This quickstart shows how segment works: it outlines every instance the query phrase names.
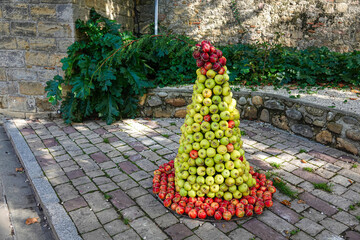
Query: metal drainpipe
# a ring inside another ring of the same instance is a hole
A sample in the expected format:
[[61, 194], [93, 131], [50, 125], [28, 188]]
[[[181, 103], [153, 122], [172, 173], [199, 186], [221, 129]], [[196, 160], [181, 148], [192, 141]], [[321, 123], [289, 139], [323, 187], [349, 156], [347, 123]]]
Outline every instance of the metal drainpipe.
[[155, 0], [155, 35], [159, 34], [158, 33], [158, 0]]

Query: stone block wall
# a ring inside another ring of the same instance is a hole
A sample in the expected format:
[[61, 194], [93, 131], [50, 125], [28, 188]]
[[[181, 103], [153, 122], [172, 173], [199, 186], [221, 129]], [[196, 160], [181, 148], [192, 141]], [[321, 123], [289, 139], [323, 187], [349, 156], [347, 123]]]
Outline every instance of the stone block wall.
[[[355, 155], [360, 155], [360, 113], [352, 113], [317, 105], [296, 99], [289, 98], [268, 93], [233, 91], [234, 97], [237, 101], [237, 108], [241, 114], [241, 119], [258, 120], [265, 122], [270, 123], [276, 127], [330, 146], [345, 150]], [[186, 115], [186, 106], [191, 103], [192, 89], [188, 87], [186, 88], [159, 88], [150, 90], [147, 95], [142, 98], [140, 102], [141, 108], [140, 114], [144, 117], [173, 117], [184, 118]]]
[[56, 110], [49, 104], [44, 91], [45, 82], [53, 78], [54, 75], [61, 74], [61, 66], [60, 59], [66, 56], [67, 47], [74, 41], [74, 28], [72, 0], [14, 1], [16, 0], [8, 1], [1, 1], [0, 8], [0, 113], [16, 117], [47, 116], [49, 112]]
[[[360, 22], [359, 18], [360, 10], [360, 4], [358, 0], [311, 0], [307, 1], [299, 0], [280, 0], [276, 1], [266, 0], [239, 0], [235, 1], [225, 0], [185, 0], [181, 1], [159, 0], [159, 21], [161, 26], [172, 32], [187, 35], [198, 40], [208, 39], [219, 44], [238, 43], [252, 43], [268, 41], [280, 43], [289, 46], [303, 48], [311, 46], [326, 46], [333, 50], [340, 51], [360, 50]], [[140, 8], [140, 17], [143, 31], [147, 30], [145, 25], [153, 22], [154, 0], [143, 0], [139, 2], [145, 6]]]

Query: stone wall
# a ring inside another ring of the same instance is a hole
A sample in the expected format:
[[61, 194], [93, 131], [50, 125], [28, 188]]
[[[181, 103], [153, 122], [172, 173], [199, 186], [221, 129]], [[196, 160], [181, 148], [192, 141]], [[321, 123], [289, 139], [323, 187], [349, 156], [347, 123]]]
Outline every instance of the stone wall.
[[[234, 97], [237, 101], [237, 107], [241, 114], [241, 119], [259, 120], [270, 123], [276, 127], [330, 146], [345, 150], [355, 155], [360, 155], [360, 114], [351, 113], [316, 105], [296, 99], [287, 98], [269, 93], [265, 94], [256, 92], [234, 92]], [[192, 88], [157, 88], [149, 91], [147, 95], [142, 98], [140, 102], [141, 108], [141, 116], [146, 117], [173, 117], [184, 118], [186, 114], [186, 106], [191, 103]]]
[[[198, 40], [208, 39], [221, 44], [244, 42], [242, 43], [251, 43], [267, 41], [274, 41], [290, 46], [304, 48], [311, 46], [325, 46], [337, 51], [360, 50], [360, 21], [358, 17], [360, 13], [360, 5], [358, 0], [311, 0], [307, 1], [299, 0], [281, 0], [277, 1], [265, 0], [244, 0], [240, 1], [220, 0], [185, 0], [181, 1], [159, 0], [160, 7], [159, 12], [159, 20], [161, 26], [173, 32], [187, 35]], [[154, 0], [143, 0], [145, 8], [139, 10], [143, 25], [141, 29], [146, 30], [145, 23], [153, 23]], [[232, 7], [232, 2], [236, 3]]]
[[66, 56], [66, 49], [74, 40], [75, 35], [72, 4], [72, 0], [50, 0], [34, 1], [6, 1], [1, 1], [0, 8], [0, 113], [4, 113], [7, 115], [19, 117], [30, 117], [36, 114], [39, 116], [47, 116], [47, 113], [54, 110], [45, 97], [44, 87], [47, 80], [52, 79], [54, 75], [61, 73], [61, 68], [60, 59]]
[[108, 17], [122, 23], [123, 28], [127, 30], [133, 30], [133, 1], [129, 0], [57, 0], [34, 0], [30, 1], [2, 0], [0, 4], [0, 113], [10, 116], [21, 117], [46, 117], [56, 112], [56, 108], [52, 107], [48, 101], [44, 89], [45, 83], [58, 74], [62, 75], [61, 64], [60, 60], [66, 56], [67, 48], [74, 42], [76, 35], [74, 23], [77, 18], [87, 20], [91, 6]]

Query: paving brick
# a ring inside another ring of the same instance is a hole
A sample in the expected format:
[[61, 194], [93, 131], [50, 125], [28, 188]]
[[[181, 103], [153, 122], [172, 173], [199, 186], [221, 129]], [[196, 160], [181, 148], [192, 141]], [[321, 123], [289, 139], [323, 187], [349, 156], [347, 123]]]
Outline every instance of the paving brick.
[[302, 178], [312, 183], [326, 183], [329, 181], [313, 173], [311, 173], [300, 168], [292, 172], [294, 174], [301, 178]]
[[166, 213], [167, 211], [165, 207], [156, 199], [151, 195], [149, 194], [140, 197], [136, 199], [137, 204], [152, 218], [155, 218], [160, 216]]
[[143, 171], [137, 171], [139, 172], [135, 172], [130, 175], [135, 181], [139, 181], [144, 179], [147, 178], [151, 177], [147, 172]]
[[296, 199], [292, 201], [291, 202], [291, 208], [297, 212], [299, 213], [307, 209], [308, 207], [309, 209], [309, 205], [305, 203], [301, 202], [300, 202]]
[[87, 206], [87, 202], [82, 198], [84, 197], [77, 197], [79, 198], [75, 198], [67, 201], [63, 204], [66, 210], [67, 211], [69, 212], [79, 208], [85, 207]]
[[307, 153], [315, 158], [317, 158], [325, 161], [331, 163], [333, 163], [337, 161], [337, 159], [326, 154], [313, 150]]
[[255, 165], [259, 167], [260, 169], [267, 170], [271, 170], [274, 168], [270, 166], [270, 164], [262, 160], [258, 159], [255, 157], [249, 157], [251, 158], [246, 160], [252, 165]]
[[129, 229], [130, 228], [129, 226], [124, 224], [125, 223], [118, 219], [104, 225], [105, 230], [109, 233], [109, 235], [113, 236], [119, 233]]
[[339, 212], [333, 216], [333, 218], [344, 224], [348, 226], [355, 226], [359, 224], [359, 222], [356, 218], [348, 213], [343, 211], [341, 211]]
[[317, 189], [313, 191], [312, 194], [322, 199], [322, 200], [330, 202], [330, 203], [339, 208], [346, 209], [352, 204], [352, 201], [350, 201], [346, 199], [341, 196], [335, 195], [336, 194], [331, 194], [322, 190]]
[[83, 196], [88, 203], [91, 208], [95, 213], [111, 207], [111, 203], [107, 202], [103, 194], [99, 192], [93, 192], [83, 195]]
[[136, 141], [132, 142], [130, 142], [129, 145], [138, 152], [140, 152], [148, 149], [148, 147], [147, 147], [141, 143]]
[[344, 177], [340, 175], [337, 175], [330, 180], [336, 183], [340, 184], [345, 187], [349, 186], [351, 184], [349, 180], [348, 182], [349, 179]]
[[141, 161], [137, 161], [136, 163], [139, 167], [148, 172], [153, 171], [159, 168], [155, 165], [155, 164], [148, 160], [139, 160]]
[[234, 222], [217, 222], [219, 223], [215, 223], [215, 226], [221, 231], [225, 233], [227, 233], [237, 228], [239, 226]]
[[117, 183], [120, 188], [125, 191], [130, 189], [134, 187], [138, 187], [136, 186], [140, 185], [131, 179], [128, 179], [119, 183]]
[[71, 199], [77, 198], [79, 196], [78, 193], [71, 184], [67, 183], [64, 184], [60, 185], [59, 185], [55, 187], [55, 190], [57, 194], [63, 202], [67, 201]]
[[335, 240], [343, 240], [343, 238], [342, 237], [331, 232], [327, 230], [322, 231], [320, 234], [319, 233], [316, 237], [317, 240], [330, 240], [328, 239]]
[[100, 212], [97, 212], [96, 215], [100, 222], [100, 223], [104, 225], [105, 224], [109, 222], [119, 218], [119, 214], [113, 209], [115, 208], [108, 208], [110, 209], [106, 209]]
[[81, 177], [74, 179], [71, 180], [72, 184], [75, 186], [83, 185], [84, 184], [89, 183], [92, 181], [88, 178], [90, 177], [84, 176], [82, 177]]
[[252, 219], [248, 221], [244, 224], [241, 226], [244, 228], [256, 236], [257, 236], [262, 239], [274, 239], [283, 240], [287, 239], [287, 238], [283, 236], [268, 226], [257, 219], [255, 218]]
[[49, 148], [56, 146], [57, 146], [59, 145], [57, 141], [56, 142], [55, 138], [50, 138], [48, 139], [44, 139], [43, 142], [46, 147]]
[[100, 163], [105, 162], [110, 160], [105, 154], [101, 152], [96, 152], [98, 153], [94, 153], [89, 156], [96, 161], [98, 163]]
[[103, 176], [99, 177], [97, 177], [92, 179], [92, 180], [96, 185], [100, 185], [108, 183], [111, 183], [112, 182], [110, 178]]
[[344, 239], [351, 240], [356, 240], [360, 239], [360, 234], [359, 232], [351, 231], [347, 231], [344, 236], [346, 238]]
[[110, 240], [111, 238], [108, 234], [103, 228], [100, 228], [94, 231], [83, 234], [82, 236], [84, 240]]
[[168, 238], [167, 237], [155, 224], [154, 222], [147, 217], [143, 217], [138, 219], [137, 219], [132, 222], [130, 222], [131, 227], [144, 239], [156, 239], [160, 240]]
[[111, 196], [111, 201], [114, 205], [117, 208], [121, 210], [125, 208], [127, 208], [131, 206], [135, 205], [135, 202], [130, 198], [121, 190], [117, 190], [107, 194]]
[[82, 233], [89, 232], [96, 229], [100, 228], [101, 226], [96, 217], [94, 213], [87, 207], [83, 208], [76, 210], [69, 213], [75, 224], [79, 232]]
[[133, 199], [137, 198], [138, 197], [143, 195], [148, 194], [148, 191], [143, 188], [140, 186], [138, 187], [136, 187], [131, 189], [127, 191], [127, 194]]
[[342, 233], [343, 232], [348, 229], [348, 226], [345, 225], [333, 219], [329, 218], [326, 218], [319, 222], [319, 223], [329, 230], [330, 231], [338, 235]]
[[90, 192], [92, 192], [98, 190], [98, 189], [94, 183], [91, 182], [89, 183], [77, 186], [76, 185], [76, 189], [80, 192], [78, 193], [83, 194]]
[[173, 225], [174, 225], [180, 221], [171, 213], [167, 213], [155, 219], [155, 221], [162, 229], [167, 228]]
[[69, 171], [71, 172], [66, 172], [66, 174], [70, 180], [71, 180], [81, 177], [85, 176], [84, 172], [80, 169], [76, 169], [78, 170]]
[[183, 224], [178, 223], [178, 224], [173, 225], [165, 230], [166, 233], [174, 240], [181, 240], [186, 238], [194, 234], [193, 233], [191, 230], [190, 230]]
[[309, 193], [305, 192], [299, 195], [299, 197], [300, 199], [305, 201], [307, 205], [311, 206], [312, 207], [321, 212], [322, 212], [328, 216], [330, 216], [336, 213], [337, 211], [337, 209], [326, 202], [316, 197]]
[[70, 126], [67, 127], [62, 128], [62, 130], [67, 134], [76, 133], [77, 132], [76, 129]]
[[112, 238], [115, 240], [141, 240], [141, 239], [137, 233], [132, 229], [129, 229], [122, 233], [118, 234]]
[[290, 223], [293, 224], [299, 221], [301, 216], [294, 211], [282, 204], [277, 201], [274, 201], [273, 207], [270, 210]]
[[246, 230], [240, 227], [233, 231], [228, 235], [232, 240], [238, 240], [240, 238], [246, 240], [251, 239], [255, 238], [253, 237], [255, 236]]
[[257, 219], [263, 222], [285, 236], [287, 235], [284, 233], [288, 233], [296, 229], [293, 225], [289, 223], [285, 220], [279, 217], [275, 214], [270, 211], [265, 211], [264, 213], [257, 217]]
[[312, 236], [314, 236], [320, 232], [324, 229], [324, 227], [316, 223], [309, 219], [305, 218], [296, 223], [295, 225], [302, 230]]
[[126, 161], [127, 162], [122, 162], [117, 165], [125, 172], [125, 173], [130, 174], [134, 172], [139, 171], [139, 168], [137, 166], [130, 162]]
[[131, 206], [133, 207], [126, 208], [122, 210], [121, 209], [121, 213], [124, 218], [129, 220], [132, 221], [136, 219], [145, 215], [145, 213], [137, 206]]

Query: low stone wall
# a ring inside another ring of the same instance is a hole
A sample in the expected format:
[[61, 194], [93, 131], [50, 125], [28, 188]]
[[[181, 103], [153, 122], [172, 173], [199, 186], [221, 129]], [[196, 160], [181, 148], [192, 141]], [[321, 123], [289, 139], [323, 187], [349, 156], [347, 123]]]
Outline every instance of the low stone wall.
[[[234, 97], [237, 101], [237, 107], [241, 113], [241, 119], [259, 120], [270, 123], [279, 128], [333, 147], [345, 150], [355, 155], [359, 155], [360, 149], [360, 115], [320, 106], [299, 100], [267, 93], [249, 92], [234, 92]], [[192, 88], [188, 87], [186, 88], [159, 88], [150, 90], [140, 101], [141, 111], [141, 116], [146, 117], [172, 117], [183, 118], [186, 114], [186, 106], [191, 103]]]

